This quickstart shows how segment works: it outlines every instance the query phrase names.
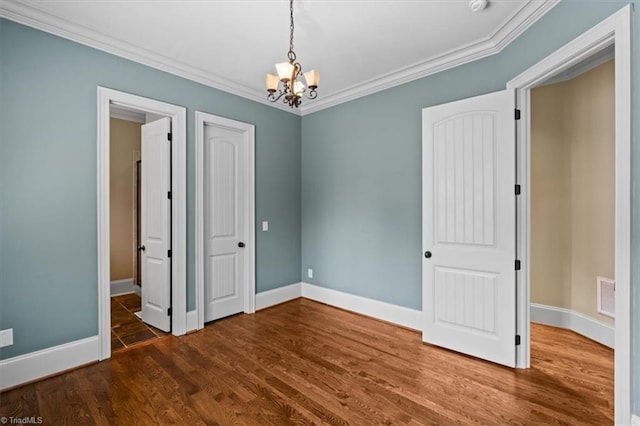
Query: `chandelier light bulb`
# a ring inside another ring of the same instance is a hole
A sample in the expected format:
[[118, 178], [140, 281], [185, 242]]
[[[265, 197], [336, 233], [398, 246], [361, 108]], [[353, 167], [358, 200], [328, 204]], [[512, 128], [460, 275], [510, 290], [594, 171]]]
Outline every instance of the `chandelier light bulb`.
[[305, 87], [305, 86], [302, 82], [298, 81], [295, 81], [294, 84], [293, 91], [296, 96], [301, 96], [304, 91]]

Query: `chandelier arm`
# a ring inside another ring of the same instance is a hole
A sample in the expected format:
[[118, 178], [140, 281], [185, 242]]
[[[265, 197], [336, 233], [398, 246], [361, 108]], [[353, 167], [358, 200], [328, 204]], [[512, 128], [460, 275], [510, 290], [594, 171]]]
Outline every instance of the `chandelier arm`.
[[272, 102], [275, 102], [279, 100], [285, 93], [284, 91], [280, 90], [277, 96], [276, 96], [274, 92], [269, 92], [267, 99]]
[[317, 92], [315, 88], [314, 87], [310, 87], [308, 92], [306, 91], [305, 90], [305, 95], [307, 98], [312, 100], [317, 98]]
[[297, 79], [300, 74], [302, 70], [300, 63], [296, 62], [293, 65], [292, 75], [290, 81], [291, 88], [290, 86], [290, 88], [293, 93], [294, 89], [293, 85]]

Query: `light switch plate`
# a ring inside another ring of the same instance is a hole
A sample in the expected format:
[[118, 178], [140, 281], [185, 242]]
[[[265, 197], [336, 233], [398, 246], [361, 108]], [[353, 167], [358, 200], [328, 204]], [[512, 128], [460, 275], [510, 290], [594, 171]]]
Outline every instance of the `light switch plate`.
[[11, 328], [12, 329], [8, 329], [0, 331], [0, 347], [4, 347], [8, 346], [13, 345], [13, 329]]
[[269, 224], [268, 221], [263, 221], [262, 224], [262, 231], [266, 232], [266, 230], [267, 232], [269, 228]]

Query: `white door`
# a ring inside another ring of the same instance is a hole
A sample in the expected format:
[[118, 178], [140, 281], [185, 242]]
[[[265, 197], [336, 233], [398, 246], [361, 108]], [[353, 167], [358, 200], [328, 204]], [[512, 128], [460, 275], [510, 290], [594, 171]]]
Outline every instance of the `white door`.
[[141, 157], [141, 198], [142, 282], [141, 286], [142, 306], [142, 321], [164, 331], [170, 331], [171, 318], [170, 314], [171, 300], [171, 260], [169, 252], [171, 248], [171, 235], [170, 230], [171, 220], [169, 192], [171, 187], [170, 164], [170, 152], [171, 148], [169, 138], [170, 118], [163, 118], [142, 126]]
[[204, 132], [204, 274], [205, 322], [244, 311], [244, 295], [246, 260], [247, 223], [245, 218], [248, 171], [247, 157], [248, 143], [244, 132], [221, 126], [206, 125]]
[[498, 92], [423, 109], [423, 296], [424, 327], [422, 341], [509, 366], [515, 366], [516, 342], [516, 261], [515, 136], [515, 93], [511, 90]]

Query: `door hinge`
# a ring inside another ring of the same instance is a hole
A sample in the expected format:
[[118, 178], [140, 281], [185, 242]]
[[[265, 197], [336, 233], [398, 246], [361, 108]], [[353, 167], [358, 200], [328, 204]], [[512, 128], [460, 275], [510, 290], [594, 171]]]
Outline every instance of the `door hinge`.
[[171, 142], [172, 140], [172, 134], [170, 131], [167, 135], [168, 141]]
[[520, 195], [521, 193], [521, 186], [518, 184], [516, 184], [515, 187], [515, 195]]
[[521, 345], [521, 337], [520, 335], [516, 335], [515, 338], [515, 345], [517, 346]]
[[519, 109], [515, 109], [515, 120], [520, 120], [521, 118], [521, 110]]
[[515, 260], [515, 270], [517, 271], [521, 269], [521, 261], [519, 260]]
[[169, 200], [173, 199], [172, 198], [172, 191], [168, 191], [167, 195]]
[[172, 309], [170, 306], [167, 310], [167, 315], [170, 316], [172, 315]]
[[171, 258], [172, 256], [172, 251], [170, 248], [168, 251], [168, 257]]

